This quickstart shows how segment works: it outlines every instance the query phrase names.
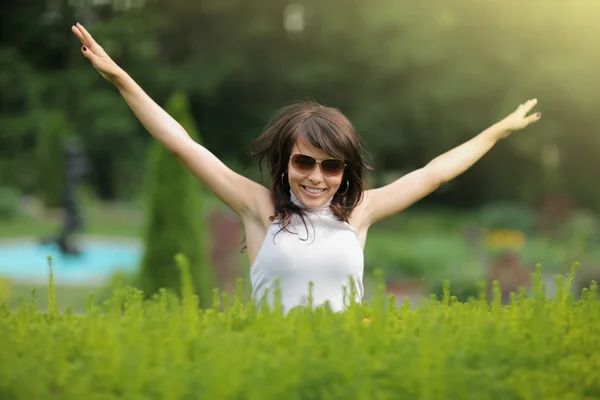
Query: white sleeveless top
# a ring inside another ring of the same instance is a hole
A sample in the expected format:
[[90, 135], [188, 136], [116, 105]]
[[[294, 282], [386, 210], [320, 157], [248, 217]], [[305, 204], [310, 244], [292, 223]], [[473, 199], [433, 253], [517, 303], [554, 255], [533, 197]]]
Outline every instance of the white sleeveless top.
[[[329, 207], [331, 199], [327, 204], [317, 209], [305, 209], [306, 229], [300, 216], [294, 215], [288, 228], [289, 232], [280, 229], [280, 224], [272, 223], [250, 270], [253, 302], [259, 307], [266, 291], [268, 291], [266, 299], [272, 307], [277, 279], [284, 313], [297, 306], [308, 305], [309, 283], [313, 282], [312, 295], [313, 308], [328, 302], [333, 311], [343, 311], [348, 304], [352, 292], [350, 288], [351, 277], [354, 281], [355, 301], [360, 303], [363, 296], [363, 284], [364, 256], [361, 243], [355, 230], [347, 223], [336, 220]], [[292, 202], [303, 207], [296, 197], [291, 193]]]

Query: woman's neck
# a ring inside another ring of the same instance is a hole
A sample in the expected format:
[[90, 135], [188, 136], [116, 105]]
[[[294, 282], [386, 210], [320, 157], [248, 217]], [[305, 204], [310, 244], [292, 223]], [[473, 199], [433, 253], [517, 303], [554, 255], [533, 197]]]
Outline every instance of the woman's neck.
[[324, 211], [328, 211], [332, 200], [332, 198], [329, 199], [326, 203], [321, 206], [313, 208], [308, 207], [301, 202], [294, 194], [292, 190], [290, 188], [290, 198], [292, 203], [299, 207], [312, 212], [317, 213]]

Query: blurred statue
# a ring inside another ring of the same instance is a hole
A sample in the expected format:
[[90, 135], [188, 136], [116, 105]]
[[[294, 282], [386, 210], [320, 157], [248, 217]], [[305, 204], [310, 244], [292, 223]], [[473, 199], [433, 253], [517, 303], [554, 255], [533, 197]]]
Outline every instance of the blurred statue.
[[83, 228], [83, 222], [76, 199], [76, 188], [87, 171], [87, 160], [84, 153], [82, 143], [77, 137], [72, 137], [66, 140], [64, 150], [64, 167], [63, 206], [63, 225], [58, 235], [54, 238], [45, 240], [44, 243], [57, 243], [60, 249], [63, 254], [79, 254], [80, 250], [74, 242], [72, 236]]

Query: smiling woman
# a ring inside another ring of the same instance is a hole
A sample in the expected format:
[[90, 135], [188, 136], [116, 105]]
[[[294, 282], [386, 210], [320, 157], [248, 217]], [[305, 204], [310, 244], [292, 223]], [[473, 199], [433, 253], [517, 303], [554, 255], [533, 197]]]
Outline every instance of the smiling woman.
[[403, 210], [470, 168], [500, 140], [540, 119], [541, 114], [526, 116], [538, 102], [534, 99], [521, 104], [514, 112], [465, 143], [436, 158], [426, 165], [381, 188], [364, 191], [363, 176], [368, 167], [358, 134], [340, 110], [315, 103], [300, 103], [282, 108], [264, 132], [252, 143], [251, 154], [267, 164], [271, 187], [267, 188], [233, 171], [204, 147], [192, 140], [183, 127], [148, 96], [136, 82], [112, 60], [82, 25], [78, 24], [71, 28], [82, 44], [81, 51], [101, 75], [115, 86], [129, 107], [152, 136], [168, 149], [191, 173], [241, 218], [246, 235], [254, 298], [259, 303], [279, 286], [285, 311], [310, 302], [309, 285], [313, 288], [312, 305], [329, 304], [334, 310], [343, 310], [348, 300], [362, 301], [363, 252], [369, 226]]
[[369, 169], [359, 136], [350, 122], [339, 110], [312, 102], [301, 102], [282, 108], [270, 125], [251, 145], [250, 154], [259, 159], [260, 166], [266, 160], [272, 184], [271, 189], [275, 209], [272, 219], [282, 224], [283, 231], [288, 227], [292, 214], [302, 214], [302, 209], [292, 202], [290, 192], [294, 194], [297, 200], [307, 209], [319, 208], [328, 203], [335, 218], [352, 224], [353, 212], [360, 202], [364, 191], [364, 173]]
[[354, 212], [361, 202], [364, 190], [363, 178], [367, 165], [359, 137], [349, 121], [339, 110], [310, 102], [303, 102], [283, 108], [265, 132], [252, 143], [251, 154], [262, 162], [266, 158], [272, 182], [271, 189], [274, 207], [270, 227], [261, 243], [252, 243], [259, 249], [251, 269], [251, 280], [254, 298], [263, 300], [264, 295], [272, 304], [274, 291], [278, 284], [281, 290], [281, 301], [285, 311], [308, 302], [307, 288], [312, 284], [312, 300], [314, 304], [328, 303], [335, 310], [342, 310], [351, 299], [360, 303], [363, 295], [363, 245], [357, 234], [361, 213]]

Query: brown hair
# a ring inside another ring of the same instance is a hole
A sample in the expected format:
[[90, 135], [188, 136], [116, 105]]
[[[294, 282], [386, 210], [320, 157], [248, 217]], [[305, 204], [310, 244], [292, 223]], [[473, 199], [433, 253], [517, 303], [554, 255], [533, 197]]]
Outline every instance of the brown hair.
[[331, 200], [330, 209], [336, 219], [347, 222], [352, 211], [359, 204], [363, 196], [365, 171], [373, 169], [366, 161], [366, 156], [359, 136], [350, 122], [338, 109], [324, 106], [312, 101], [304, 101], [285, 106], [276, 113], [264, 132], [250, 144], [250, 156], [258, 159], [261, 176], [265, 157], [271, 182], [270, 189], [275, 211], [271, 219], [281, 224], [282, 230], [286, 230], [294, 214], [301, 216], [304, 221], [304, 210], [293, 203], [290, 197], [290, 188], [285, 176], [287, 172], [289, 158], [298, 137], [302, 137], [315, 147], [322, 150], [328, 155], [345, 161], [347, 165], [344, 171], [340, 188]]

